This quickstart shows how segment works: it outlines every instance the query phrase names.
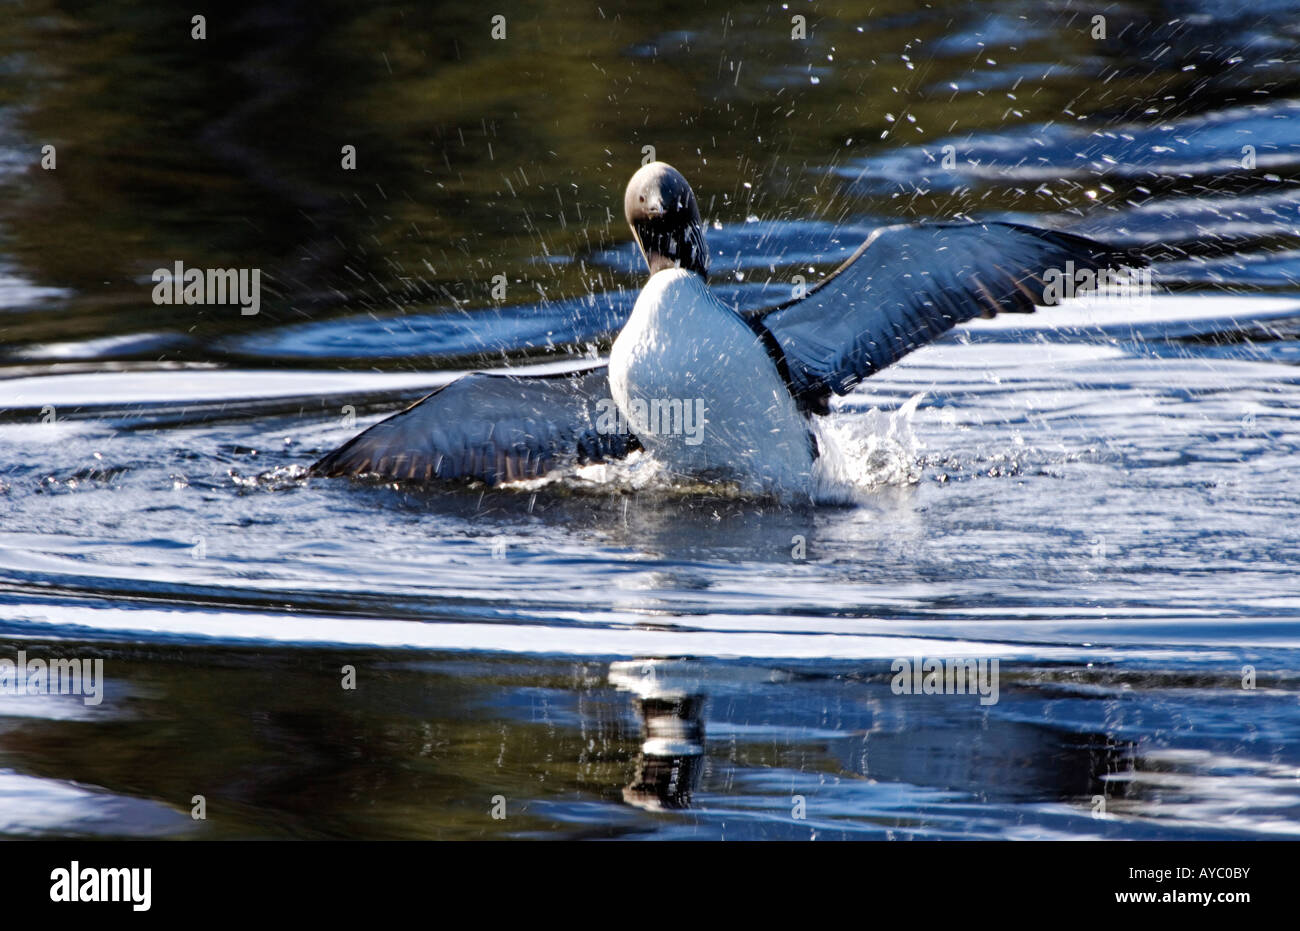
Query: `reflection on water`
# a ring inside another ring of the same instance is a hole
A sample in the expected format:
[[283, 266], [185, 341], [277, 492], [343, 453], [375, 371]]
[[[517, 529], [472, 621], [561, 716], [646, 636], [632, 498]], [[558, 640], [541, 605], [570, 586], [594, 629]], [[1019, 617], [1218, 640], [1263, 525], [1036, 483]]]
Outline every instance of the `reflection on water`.
[[661, 660], [647, 660], [611, 664], [609, 675], [611, 684], [635, 693], [643, 737], [634, 780], [623, 792], [623, 798], [628, 804], [649, 810], [687, 809], [702, 772], [705, 733], [703, 711], [706, 698], [697, 676], [692, 678], [690, 664], [670, 664]]
[[[777, 6], [502, 4], [511, 38], [494, 43], [480, 6], [282, 0], [209, 12], [208, 40], [189, 39], [191, 12], [159, 0], [78, 3], [26, 0], [0, 19], [0, 656], [103, 657], [106, 698], [0, 695], [0, 837], [1277, 838], [1300, 831], [1300, 530], [1294, 473], [1300, 451], [1297, 5], [1137, 1], [1107, 10], [1108, 40], [1090, 36], [1092, 10], [1004, 1], [951, 4], [850, 3], [810, 16], [808, 41], [790, 40], [790, 11]], [[855, 491], [844, 507], [793, 506], [702, 488], [662, 488], [642, 459], [513, 490], [305, 481], [303, 467], [368, 423], [474, 365], [566, 364], [598, 357], [630, 308], [642, 271], [616, 208], [646, 145], [686, 172], [701, 199], [719, 294], [745, 308], [787, 296], [794, 274], [814, 283], [883, 222], [964, 215], [1019, 220], [1098, 236], [1145, 251], [1167, 291], [1140, 307], [1070, 308], [977, 322], [861, 385], [825, 424]], [[262, 310], [151, 304], [152, 269], [261, 268]], [[999, 699], [893, 693], [888, 670], [896, 656], [999, 658]], [[357, 170], [341, 167], [342, 146], [356, 146]]]
[[[1022, 664], [1006, 668], [1000, 702], [984, 707], [974, 697], [894, 695], [887, 663], [785, 663], [644, 659], [606, 663], [347, 650], [339, 652], [113, 647], [98, 646], [112, 671], [106, 711], [96, 716], [50, 714], [36, 702], [0, 732], [0, 801], [6, 835], [218, 837], [584, 837], [771, 838], [1286, 837], [1295, 835], [1300, 792], [1292, 726], [1294, 695], [1272, 689], [1248, 696], [1229, 681]], [[340, 689], [342, 665], [356, 668], [358, 689]], [[191, 817], [195, 795], [205, 796], [206, 819]], [[505, 799], [504, 818], [492, 815], [497, 796]], [[73, 646], [27, 646], [67, 653]]]
[[[978, 716], [971, 716], [968, 726], [956, 727], [938, 710], [952, 697], [940, 698], [900, 729], [886, 705], [899, 696], [878, 696], [866, 702], [871, 724], [865, 731], [827, 730], [824, 736], [834, 738], [834, 754], [845, 776], [862, 778], [873, 784], [916, 784], [960, 795], [985, 796], [992, 784], [1000, 794], [1021, 800], [1055, 798], [1077, 802], [1090, 798], [1099, 812], [1125, 797], [1135, 775], [1135, 744], [1096, 733], [1077, 733], [1036, 723], [1013, 722], [991, 731]], [[609, 683], [634, 694], [643, 740], [633, 782], [623, 792], [624, 801], [637, 807], [656, 810], [689, 808], [706, 764], [705, 730], [708, 681], [718, 673], [698, 661], [645, 659], [611, 664]], [[724, 674], [728, 684], [789, 681], [792, 677], [779, 671], [730, 667]], [[796, 793], [792, 800], [795, 821], [807, 819], [807, 801]]]

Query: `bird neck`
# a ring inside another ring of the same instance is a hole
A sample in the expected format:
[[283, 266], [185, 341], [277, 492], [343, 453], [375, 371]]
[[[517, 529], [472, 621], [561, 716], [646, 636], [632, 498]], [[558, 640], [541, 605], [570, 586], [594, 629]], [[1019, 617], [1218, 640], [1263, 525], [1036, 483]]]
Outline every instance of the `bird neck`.
[[695, 272], [701, 279], [707, 281], [707, 274], [697, 263], [685, 264], [679, 259], [671, 258], [654, 252], [645, 254], [651, 277], [662, 270], [678, 268], [684, 268], [689, 271]]
[[652, 275], [667, 268], [680, 267], [695, 272], [707, 281], [708, 269], [708, 256], [702, 229], [698, 223], [678, 224], [668, 224], [661, 221], [634, 224], [633, 231]]

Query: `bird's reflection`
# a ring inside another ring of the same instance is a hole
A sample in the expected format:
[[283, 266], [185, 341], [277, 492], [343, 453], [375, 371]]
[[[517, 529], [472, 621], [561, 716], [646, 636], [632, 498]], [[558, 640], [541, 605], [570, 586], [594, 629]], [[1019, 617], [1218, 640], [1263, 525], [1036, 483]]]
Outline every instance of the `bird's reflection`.
[[623, 798], [629, 805], [648, 810], [668, 810], [689, 808], [703, 768], [704, 756], [704, 731], [703, 712], [705, 701], [701, 677], [691, 661], [647, 659], [610, 664], [609, 679], [611, 684], [636, 696], [635, 704], [642, 723], [642, 747], [633, 781], [623, 789]]
[[[728, 734], [757, 724], [784, 729], [791, 735], [821, 734], [824, 738], [802, 743], [799, 755], [772, 755], [770, 746], [748, 746], [744, 766], [834, 773], [837, 779], [860, 778], [875, 786], [924, 787], [1000, 801], [1071, 801], [1103, 811], [1127, 796], [1127, 780], [1135, 767], [1135, 745], [1105, 733], [1021, 719], [1011, 711], [991, 728], [987, 713], [978, 703], [948, 696], [917, 697], [892, 695], [885, 676], [869, 680], [834, 680], [824, 677], [795, 677], [791, 672], [754, 665], [717, 664], [698, 660], [645, 658], [611, 663], [607, 681], [617, 689], [630, 693], [642, 725], [641, 748], [634, 774], [621, 793], [626, 804], [653, 811], [690, 809], [706, 766], [733, 767], [737, 762], [705, 756], [705, 716], [708, 697], [726, 696], [714, 710], [716, 727]], [[1033, 688], [1005, 693], [1003, 702], [1037, 700]], [[880, 814], [869, 800], [861, 813]]]

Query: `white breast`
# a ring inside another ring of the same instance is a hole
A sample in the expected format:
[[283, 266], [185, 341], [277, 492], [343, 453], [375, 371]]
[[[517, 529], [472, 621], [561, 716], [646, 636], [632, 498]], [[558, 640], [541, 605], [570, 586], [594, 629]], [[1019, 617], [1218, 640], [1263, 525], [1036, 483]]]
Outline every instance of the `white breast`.
[[807, 424], [760, 340], [745, 322], [716, 298], [697, 274], [681, 269], [668, 269], [654, 274], [639, 297], [632, 314], [612, 348], [609, 367], [612, 398], [648, 451], [673, 472], [686, 477], [720, 478], [737, 481], [746, 489], [767, 491], [806, 490], [810, 485], [813, 459]]

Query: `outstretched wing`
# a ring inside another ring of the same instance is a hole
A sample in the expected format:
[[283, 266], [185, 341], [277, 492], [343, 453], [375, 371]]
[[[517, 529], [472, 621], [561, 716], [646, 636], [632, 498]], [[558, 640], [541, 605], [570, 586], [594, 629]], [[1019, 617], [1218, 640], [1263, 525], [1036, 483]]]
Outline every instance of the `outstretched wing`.
[[415, 481], [475, 479], [490, 483], [540, 477], [558, 466], [623, 457], [638, 446], [635, 436], [606, 429], [602, 412], [613, 410], [605, 365], [575, 374], [516, 376], [476, 373], [464, 376], [368, 429], [315, 463], [309, 473], [322, 476], [349, 476], [367, 474]]
[[889, 365], [958, 324], [979, 316], [990, 317], [999, 312], [1031, 312], [1044, 302], [1045, 278], [1053, 268], [1065, 275], [1070, 269], [1120, 269], [1146, 265], [1142, 258], [1080, 236], [1014, 224], [990, 222], [888, 226], [876, 230], [846, 262], [805, 296], [759, 314], [780, 350], [792, 391], [803, 408], [824, 414], [830, 392], [844, 394], [864, 378]]

